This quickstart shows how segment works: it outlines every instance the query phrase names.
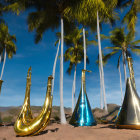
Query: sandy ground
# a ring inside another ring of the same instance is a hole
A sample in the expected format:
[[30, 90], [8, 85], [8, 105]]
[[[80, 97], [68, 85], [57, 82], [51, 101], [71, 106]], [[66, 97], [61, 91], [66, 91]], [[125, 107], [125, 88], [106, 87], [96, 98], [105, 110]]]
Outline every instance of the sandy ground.
[[0, 127], [0, 140], [140, 140], [140, 130], [135, 130], [121, 129], [117, 129], [113, 126], [115, 125], [107, 125], [109, 124], [104, 125], [98, 124], [97, 126], [87, 127], [74, 127], [70, 125], [63, 125], [57, 124], [53, 124], [49, 126], [47, 126], [47, 127], [42, 133], [37, 136], [27, 137], [17, 137], [14, 131], [13, 126], [10, 126]]

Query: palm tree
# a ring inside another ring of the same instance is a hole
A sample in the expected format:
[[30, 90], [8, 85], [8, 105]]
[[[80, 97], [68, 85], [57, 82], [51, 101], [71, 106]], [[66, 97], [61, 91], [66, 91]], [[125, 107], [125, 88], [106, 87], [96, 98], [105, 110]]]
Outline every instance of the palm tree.
[[[103, 99], [103, 88], [102, 84], [103, 86], [101, 74], [101, 70], [100, 67], [101, 69], [100, 65], [99, 56], [98, 54], [98, 60], [96, 60], [97, 65], [98, 64], [100, 76], [100, 108], [103, 109], [103, 102], [104, 104]], [[106, 60], [104, 55], [102, 51], [103, 64], [104, 67], [107, 63], [107, 60]]]
[[[83, 35], [82, 36], [83, 29], [81, 28], [82, 29], [76, 28], [72, 30], [69, 34], [64, 36], [64, 41], [68, 47], [68, 48], [65, 53], [64, 55], [65, 61], [69, 61], [70, 63], [67, 71], [70, 75], [73, 68], [75, 69], [74, 72], [74, 77], [72, 91], [72, 113], [74, 110], [74, 104], [76, 103], [74, 103], [76, 99], [75, 98], [76, 82], [76, 76], [77, 64], [81, 62], [83, 60], [84, 54], [83, 49], [84, 51], [83, 45], [82, 47], [83, 43], [83, 39], [82, 41]], [[88, 45], [96, 41], [88, 41], [88, 39], [86, 39], [86, 43], [88, 43], [85, 45]], [[57, 33], [57, 37], [59, 38], [60, 37], [60, 33]], [[85, 33], [85, 34], [87, 38], [88, 32]], [[89, 62], [88, 58], [86, 55], [87, 62]]]
[[14, 43], [16, 40], [15, 36], [10, 35], [8, 31], [8, 27], [5, 23], [4, 19], [3, 18], [3, 13], [6, 12], [12, 11], [13, 12], [17, 14], [19, 13], [19, 8], [20, 10], [19, 6], [17, 9], [17, 4], [15, 8], [15, 5], [13, 5], [9, 6], [8, 4], [3, 1], [1, 1], [0, 4], [0, 63], [2, 63], [3, 61], [3, 63], [0, 79], [0, 92], [1, 94], [1, 89], [3, 81], [2, 78], [5, 65], [6, 59], [6, 53], [7, 53], [9, 58], [11, 58], [14, 52], [15, 54], [16, 50], [16, 47]]
[[[100, 67], [102, 84], [103, 92], [104, 96], [104, 100], [105, 110], [108, 112], [106, 100], [105, 94], [106, 96], [105, 91], [104, 76], [103, 66], [102, 57], [101, 45], [100, 32], [100, 26], [99, 28], [100, 21], [99, 16], [100, 10], [99, 6], [100, 8], [100, 5], [105, 5], [102, 7], [106, 10], [104, 11], [108, 11], [108, 17], [104, 17], [107, 18], [111, 19], [109, 18], [111, 18], [112, 21], [112, 11], [113, 9], [116, 5], [116, 1], [112, 1], [112, 3], [110, 3], [110, 6], [107, 5], [109, 1], [106, 3], [103, 1], [102, 1], [99, 3], [98, 1], [97, 5], [98, 3], [97, 8], [97, 32], [98, 40], [99, 52], [99, 56], [100, 66], [99, 64]], [[111, 11], [108, 10], [112, 9], [111, 10]]]
[[124, 28], [115, 28], [114, 30], [110, 32], [111, 36], [110, 34], [109, 38], [113, 46], [111, 47], [106, 47], [106, 49], [110, 49], [112, 51], [106, 55], [105, 55], [104, 59], [108, 60], [110, 58], [114, 55], [118, 54], [119, 55], [118, 59], [118, 63], [117, 66], [119, 70], [120, 76], [120, 82], [122, 97], [122, 101], [123, 99], [122, 87], [121, 82], [122, 84], [121, 80], [120, 63], [120, 59], [121, 55], [123, 59], [124, 72], [125, 76], [125, 80], [127, 79], [126, 70], [126, 58], [127, 56], [131, 56], [131, 54], [132, 52], [138, 54], [140, 54], [140, 46], [136, 46], [140, 43], [140, 40], [134, 40], [134, 36], [132, 32], [125, 33], [125, 32]]
[[124, 94], [123, 96], [122, 85], [122, 80], [121, 76], [122, 78], [121, 74], [120, 63], [120, 59], [121, 55], [120, 54], [118, 61], [117, 67], [119, 71], [120, 78], [120, 82], [121, 94], [121, 104], [123, 104], [123, 98]]
[[29, 7], [29, 4], [33, 3], [33, 0], [3, 0], [0, 4], [1, 10], [0, 8], [0, 13], [7, 12], [11, 12], [17, 15], [19, 15], [21, 11], [25, 10], [25, 6], [26, 8], [28, 4]]
[[[87, 45], [86, 40], [86, 33], [85, 29], [88, 23], [89, 24], [91, 23], [90, 19], [89, 21], [89, 16], [85, 14], [87, 12], [84, 12], [84, 15], [83, 12], [85, 10], [80, 9], [83, 8], [79, 5], [81, 5], [81, 1], [77, 1], [79, 0], [75, 1], [74, 1], [70, 3], [69, 7], [66, 8], [64, 14], [65, 12], [65, 16], [69, 19], [67, 20], [73, 20], [79, 23], [80, 24], [82, 24], [83, 28], [83, 39], [84, 55], [84, 69], [86, 69], [86, 59], [87, 61], [86, 54], [86, 48], [87, 50], [86, 43]], [[93, 23], [93, 20], [92, 22]]]
[[6, 55], [8, 55], [8, 58], [12, 58], [13, 54], [17, 53], [16, 52], [16, 47], [15, 43], [16, 41], [16, 37], [14, 35], [10, 35], [8, 28], [8, 27], [5, 23], [1, 23], [0, 26], [0, 54], [3, 54], [4, 53], [3, 65], [2, 67], [0, 79], [2, 82], [2, 78], [4, 70], [6, 59]]
[[138, 0], [131, 0], [123, 1], [119, 0], [118, 3], [118, 7], [120, 8], [124, 8], [129, 7], [129, 9], [127, 13], [125, 15], [122, 21], [124, 23], [126, 23], [127, 27], [129, 30], [130, 31], [131, 31], [134, 36], [135, 34], [135, 27], [137, 22], [138, 14], [139, 12], [140, 14], [140, 1]]
[[[120, 78], [120, 82], [121, 94], [121, 103], [123, 103], [123, 97], [122, 84], [121, 76], [120, 65], [120, 60], [121, 54], [118, 59], [118, 62], [117, 67], [119, 71]], [[103, 63], [103, 67], [104, 66], [106, 65], [109, 58], [117, 52], [115, 51], [110, 53], [106, 55], [105, 56], [102, 52]], [[100, 91], [100, 106], [102, 110], [103, 108], [103, 102], [102, 95], [103, 97], [102, 93], [103, 91], [102, 86], [101, 75], [100, 77], [100, 86], [101, 84], [100, 88], [101, 86]], [[96, 62], [99, 66], [99, 56], [98, 59]], [[101, 74], [100, 65], [99, 67], [99, 71]], [[106, 35], [105, 38], [107, 39]]]
[[[99, 51], [99, 57], [100, 63], [101, 77], [103, 89], [104, 97], [105, 109], [107, 112], [107, 107], [105, 93], [104, 76], [103, 67], [101, 46], [100, 33], [100, 29], [99, 24], [103, 23], [101, 22], [106, 22], [110, 21], [112, 23], [114, 22], [113, 13], [113, 9], [116, 7], [117, 3], [118, 0], [100, 0], [76, 0], [77, 4], [71, 6], [66, 9], [65, 12], [66, 15], [71, 17], [71, 18], [75, 19], [80, 23], [84, 25], [88, 26], [93, 30], [95, 30], [95, 21], [98, 21], [96, 22], [97, 28], [98, 41]], [[99, 18], [100, 16], [100, 20]]]
[[69, 47], [66, 51], [64, 55], [65, 61], [70, 61], [69, 67], [67, 71], [70, 75], [71, 74], [71, 70], [72, 70], [74, 66], [74, 77], [72, 91], [72, 112], [73, 114], [76, 99], [75, 98], [76, 82], [76, 76], [77, 64], [81, 62], [83, 59], [84, 58], [83, 47], [82, 45], [76, 44], [76, 46]]
[[[74, 106], [76, 102], [75, 96], [76, 86], [76, 76], [77, 64], [81, 62], [83, 59], [84, 58], [84, 68], [85, 66], [85, 59], [84, 55], [85, 57], [86, 53], [82, 51], [86, 48], [83, 48], [83, 41], [85, 41], [84, 43], [86, 43], [85, 39], [82, 41], [83, 36], [82, 34], [83, 30], [81, 29], [75, 28], [77, 29], [74, 29], [72, 33], [66, 36], [65, 35], [65, 40], [64, 40], [68, 46], [70, 46], [66, 51], [64, 57], [65, 57], [65, 61], [70, 61], [69, 67], [67, 71], [70, 75], [71, 73], [71, 71], [74, 66], [75, 71], [74, 69], [74, 77], [72, 91], [72, 114], [74, 110]], [[87, 55], [86, 57], [87, 61], [88, 60]], [[88, 33], [86, 31], [86, 33], [84, 35]]]
[[53, 30], [59, 27], [60, 24], [61, 26], [61, 48], [60, 65], [60, 108], [61, 122], [62, 124], [66, 124], [66, 120], [64, 111], [63, 98], [63, 56], [64, 38], [64, 24], [66, 24], [65, 31], [66, 33], [70, 32], [71, 28], [73, 28], [73, 23], [68, 21], [65, 17], [64, 14], [64, 10], [66, 9], [70, 2], [69, 0], [65, 1], [66, 0], [48, 0], [46, 1], [42, 0], [37, 2], [39, 3], [36, 5], [35, 6], [37, 11], [33, 12], [30, 13], [28, 19], [29, 30], [31, 31], [35, 30], [36, 32], [35, 42], [37, 43], [42, 39], [43, 35], [43, 33], [47, 30], [51, 28]]
[[[58, 43], [58, 45], [56, 54], [54, 63], [53, 67], [53, 71], [52, 76], [53, 77], [52, 84], [52, 94], [53, 96], [54, 87], [55, 73], [57, 60], [59, 52], [60, 40], [59, 38]], [[56, 47], [56, 44], [55, 45]]]

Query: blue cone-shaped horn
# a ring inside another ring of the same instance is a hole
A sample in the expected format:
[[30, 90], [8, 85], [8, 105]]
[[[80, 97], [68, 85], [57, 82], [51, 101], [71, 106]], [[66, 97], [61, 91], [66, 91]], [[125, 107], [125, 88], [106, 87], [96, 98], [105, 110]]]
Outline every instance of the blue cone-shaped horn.
[[122, 108], [119, 115], [118, 119], [116, 123], [117, 128], [132, 129], [140, 129], [140, 99], [136, 91], [136, 89], [133, 84], [130, 78], [127, 79], [126, 90], [125, 95], [123, 103]]
[[[90, 126], [97, 125], [97, 124], [93, 116], [91, 108], [89, 102], [86, 92], [85, 79], [85, 72], [88, 70], [82, 70], [82, 81], [81, 88], [78, 100], [76, 106], [72, 115], [72, 117], [69, 123], [74, 126], [76, 127], [77, 126]], [[88, 72], [90, 72], [89, 70]]]

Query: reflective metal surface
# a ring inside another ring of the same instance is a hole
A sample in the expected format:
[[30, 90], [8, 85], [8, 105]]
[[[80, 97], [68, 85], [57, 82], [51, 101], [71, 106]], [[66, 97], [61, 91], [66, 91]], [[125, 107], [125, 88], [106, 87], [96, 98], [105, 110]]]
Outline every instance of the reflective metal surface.
[[112, 121], [114, 124], [116, 122], [120, 113], [122, 107], [120, 107], [117, 114]]
[[135, 89], [136, 89], [135, 79], [134, 76], [133, 63], [132, 64], [133, 61], [131, 57], [127, 57], [128, 65], [130, 76], [130, 78], [133, 84]]
[[1, 91], [3, 80], [0, 80], [0, 93], [1, 95]]
[[130, 79], [130, 78], [127, 79], [126, 90], [124, 100], [121, 111], [120, 112], [118, 119], [116, 123], [116, 126], [119, 128], [123, 128], [136, 129], [140, 129], [140, 99], [132, 82]]
[[40, 114], [35, 118], [32, 117], [32, 113], [30, 107], [30, 95], [31, 77], [31, 68], [29, 68], [27, 76], [26, 92], [25, 97], [24, 103], [22, 107], [21, 111], [15, 123], [14, 128], [15, 131], [17, 135], [24, 136], [35, 135], [39, 133], [45, 128], [48, 123], [49, 122], [52, 109], [52, 101], [51, 90], [51, 86], [52, 76], [49, 76], [48, 79], [47, 89], [46, 96], [45, 100], [44, 105]]
[[[73, 111], [72, 117], [69, 123], [74, 126], [92, 126], [97, 124], [93, 116], [91, 108], [89, 102], [86, 91], [85, 78], [85, 72], [88, 70], [82, 70], [82, 81], [81, 88], [79, 96], [74, 112]], [[88, 72], [90, 72], [89, 70]]]

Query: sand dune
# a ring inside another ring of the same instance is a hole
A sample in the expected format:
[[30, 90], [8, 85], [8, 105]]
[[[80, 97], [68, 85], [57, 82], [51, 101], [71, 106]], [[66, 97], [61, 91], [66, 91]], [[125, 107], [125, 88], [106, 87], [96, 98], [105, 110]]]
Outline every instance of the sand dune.
[[17, 137], [14, 131], [13, 126], [0, 127], [0, 140], [140, 140], [140, 130], [133, 130], [121, 129], [117, 129], [113, 126], [115, 125], [105, 124], [107, 125], [101, 124], [96, 125], [98, 126], [86, 127], [78, 127], [74, 128], [73, 126], [69, 125], [62, 125], [54, 123], [49, 126], [40, 134], [36, 136], [28, 137]]

